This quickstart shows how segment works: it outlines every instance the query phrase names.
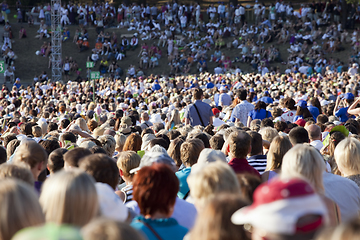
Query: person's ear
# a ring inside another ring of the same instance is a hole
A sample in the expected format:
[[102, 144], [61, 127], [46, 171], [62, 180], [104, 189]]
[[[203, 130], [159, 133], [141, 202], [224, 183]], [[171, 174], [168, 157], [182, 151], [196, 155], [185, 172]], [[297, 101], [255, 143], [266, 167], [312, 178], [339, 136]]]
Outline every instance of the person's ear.
[[123, 178], [124, 175], [122, 170], [120, 169], [119, 168], [119, 173], [122, 178]]

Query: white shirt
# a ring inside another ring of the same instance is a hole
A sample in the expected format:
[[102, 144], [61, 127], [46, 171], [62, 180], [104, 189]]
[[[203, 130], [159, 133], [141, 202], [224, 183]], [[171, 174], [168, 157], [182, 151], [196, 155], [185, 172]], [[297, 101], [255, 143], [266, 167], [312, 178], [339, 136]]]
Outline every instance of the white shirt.
[[310, 145], [314, 147], [318, 150], [320, 151], [323, 147], [324, 146], [322, 142], [319, 140], [315, 140], [311, 142], [310, 141]]
[[359, 188], [356, 183], [349, 179], [336, 175], [330, 173], [324, 172], [323, 177], [323, 182], [325, 190], [325, 196], [331, 199], [337, 204], [340, 209], [341, 217], [342, 222], [346, 222], [354, 218], [358, 218], [360, 211], [360, 192]]

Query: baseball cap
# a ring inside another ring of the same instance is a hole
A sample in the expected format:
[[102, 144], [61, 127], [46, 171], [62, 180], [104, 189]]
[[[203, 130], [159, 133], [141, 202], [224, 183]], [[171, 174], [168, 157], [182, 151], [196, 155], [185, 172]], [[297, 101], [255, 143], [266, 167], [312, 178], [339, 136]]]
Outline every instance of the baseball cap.
[[221, 112], [218, 108], [213, 108], [212, 111], [214, 115], [215, 115]]
[[306, 108], [307, 106], [307, 102], [304, 100], [299, 100], [297, 104], [294, 106], [300, 106], [302, 108]]
[[225, 86], [221, 86], [220, 89], [220, 91], [225, 91], [226, 89], [226, 87]]
[[301, 119], [296, 120], [295, 123], [296, 124], [299, 126], [304, 127], [306, 123], [306, 121], [305, 120], [300, 118]]
[[142, 158], [141, 157], [141, 161], [139, 167], [135, 168], [130, 170], [130, 174], [136, 173], [138, 171], [143, 167], [148, 166], [150, 166], [155, 163], [159, 163], [166, 164], [173, 168], [177, 167], [174, 161], [168, 154], [161, 152], [146, 152]]
[[354, 95], [351, 93], [349, 92], [345, 94], [344, 95], [343, 99], [352, 100], [354, 99]]
[[[254, 201], [252, 205], [239, 209], [232, 215], [231, 220], [233, 223], [238, 225], [245, 224], [250, 224], [255, 227], [272, 233], [292, 235], [298, 233], [311, 232], [321, 227], [324, 223], [328, 221], [327, 213], [327, 209], [319, 195], [317, 195], [309, 183], [301, 179], [274, 179], [274, 180], [259, 186], [254, 193]], [[297, 226], [297, 222], [300, 218], [310, 214], [321, 216], [318, 220], [301, 226]]]

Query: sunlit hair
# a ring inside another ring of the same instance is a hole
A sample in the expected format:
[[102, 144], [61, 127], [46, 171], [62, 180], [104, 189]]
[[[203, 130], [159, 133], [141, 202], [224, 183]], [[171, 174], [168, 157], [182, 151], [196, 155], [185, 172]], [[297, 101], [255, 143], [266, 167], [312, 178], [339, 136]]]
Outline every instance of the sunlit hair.
[[142, 140], [142, 139], [140, 135], [136, 133], [132, 133], [131, 135], [127, 137], [123, 148], [123, 151], [133, 151], [137, 152], [137, 151], [141, 150]]
[[269, 141], [271, 143], [276, 136], [278, 136], [278, 132], [275, 128], [269, 127], [264, 127], [266, 128], [261, 128], [259, 132], [264, 140]]
[[31, 169], [35, 167], [38, 163], [43, 163], [46, 167], [48, 155], [47, 154], [43, 147], [34, 141], [29, 140], [22, 143], [21, 144], [18, 148], [14, 156], [13, 160], [15, 163], [18, 162], [23, 162], [29, 165]]
[[45, 218], [39, 203], [38, 198], [33, 188], [27, 184], [21, 181], [13, 179], [0, 179], [0, 223], [0, 239], [5, 240], [10, 240], [15, 233], [20, 230], [24, 228], [39, 225], [45, 223]]
[[126, 136], [122, 134], [116, 134], [114, 138], [115, 138], [116, 144], [116, 145], [115, 149], [120, 152], [122, 151], [126, 140]]
[[331, 228], [325, 229], [320, 233], [316, 239], [319, 240], [340, 240], [338, 239], [345, 240], [356, 240], [360, 239], [360, 230], [359, 232], [360, 226], [360, 220], [357, 218], [347, 222], [342, 223], [335, 228]]
[[281, 177], [285, 179], [296, 177], [304, 178], [311, 183], [317, 192], [321, 194], [324, 193], [323, 178], [322, 176], [324, 171], [326, 170], [326, 166], [323, 158], [317, 149], [309, 145], [301, 144], [297, 144], [292, 148], [284, 155], [283, 160], [281, 171]]
[[230, 220], [233, 213], [239, 209], [247, 205], [247, 204], [243, 199], [240, 194], [220, 194], [210, 200], [199, 213], [196, 220], [195, 225], [190, 235], [190, 240], [217, 240], [221, 239], [232, 240], [236, 240], [240, 239], [245, 240], [249, 239], [246, 235], [246, 233], [243, 227], [235, 225]]
[[94, 179], [82, 171], [77, 169], [72, 169], [68, 171], [61, 171], [56, 173], [45, 181], [40, 198], [40, 202], [46, 217], [46, 221], [58, 224], [68, 224], [81, 227], [89, 222], [97, 215], [99, 207], [98, 198], [94, 183]]
[[128, 224], [108, 219], [103, 218], [99, 218], [94, 220], [82, 228], [82, 234], [85, 240], [91, 240], [144, 240], [144, 237], [137, 231], [130, 226]]
[[0, 179], [10, 178], [14, 178], [22, 181], [29, 184], [29, 185], [33, 187], [34, 185], [34, 178], [29, 168], [26, 164], [22, 164], [18, 165], [5, 163], [0, 165]]
[[115, 138], [113, 136], [109, 135], [102, 135], [104, 136], [100, 136], [98, 139], [101, 143], [102, 144], [102, 148], [106, 151], [108, 156], [111, 157], [112, 157], [115, 151], [116, 143]]
[[84, 131], [89, 132], [89, 129], [87, 125], [85, 120], [84, 119], [80, 117], [81, 118], [79, 118], [75, 121], [75, 125], [76, 124]]
[[131, 174], [130, 171], [131, 170], [138, 167], [140, 163], [141, 159], [141, 158], [136, 152], [132, 151], [124, 151], [120, 153], [119, 152], [117, 163], [119, 170], [121, 170], [124, 176], [129, 178], [132, 179], [134, 174], [135, 173]]
[[219, 161], [215, 161], [204, 165], [203, 164], [194, 166], [187, 180], [190, 190], [191, 197], [194, 198], [197, 207], [203, 206], [206, 201], [220, 193], [240, 193], [240, 187], [236, 176], [234, 172], [229, 165], [223, 162]]
[[334, 157], [338, 167], [341, 173], [346, 176], [360, 174], [360, 141], [354, 138], [346, 138], [340, 142], [336, 147], [334, 153]]
[[292, 145], [288, 138], [289, 137], [282, 136], [278, 136], [273, 139], [273, 140], [270, 145], [270, 147], [267, 156], [267, 162], [266, 171], [280, 169], [281, 167], [284, 155], [291, 149]]

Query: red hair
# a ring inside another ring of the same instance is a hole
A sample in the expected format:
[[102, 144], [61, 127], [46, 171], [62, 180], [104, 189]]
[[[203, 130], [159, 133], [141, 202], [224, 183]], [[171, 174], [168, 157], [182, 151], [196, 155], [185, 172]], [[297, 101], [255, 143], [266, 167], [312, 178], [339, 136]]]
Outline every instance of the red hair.
[[176, 197], [179, 190], [179, 181], [174, 172], [170, 168], [170, 167], [164, 164], [153, 164], [152, 166], [146, 167], [142, 167], [134, 177], [133, 186], [133, 199], [137, 202], [140, 209], [140, 213], [145, 216], [146, 215], [152, 215], [158, 211], [162, 213], [167, 214], [170, 212], [170, 208], [175, 204]]

